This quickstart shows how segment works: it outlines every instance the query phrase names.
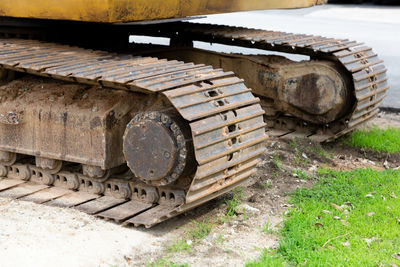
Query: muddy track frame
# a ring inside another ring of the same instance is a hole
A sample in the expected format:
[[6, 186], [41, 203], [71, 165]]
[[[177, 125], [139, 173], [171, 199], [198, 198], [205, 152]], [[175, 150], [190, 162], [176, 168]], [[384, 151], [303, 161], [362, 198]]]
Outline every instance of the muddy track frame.
[[385, 98], [386, 92], [389, 88], [386, 74], [387, 70], [378, 56], [371, 48], [355, 41], [302, 34], [297, 34], [282, 32], [221, 25], [186, 22], [176, 22], [169, 25], [154, 25], [151, 31], [147, 28], [142, 34], [170, 38], [174, 40], [179, 39], [181, 43], [195, 41], [199, 41], [272, 51], [310, 56], [311, 60], [327, 60], [340, 63], [347, 72], [353, 86], [352, 91], [356, 101], [352, 108], [352, 112], [337, 122], [322, 126], [313, 125], [293, 117], [283, 116], [271, 119], [266, 118], [268, 135], [291, 139], [296, 138], [308, 137], [318, 142], [325, 142], [332, 141], [353, 130], [359, 125], [369, 120], [378, 114], [381, 101]]
[[[127, 224], [151, 226], [195, 207], [239, 185], [255, 172], [259, 157], [265, 150], [264, 143], [266, 136], [264, 131], [263, 112], [258, 103], [259, 99], [254, 97], [249, 89], [244, 85], [243, 80], [234, 77], [233, 73], [224, 71], [207, 66], [181, 62], [120, 55], [30, 40], [14, 39], [2, 39], [0, 43], [0, 64], [4, 69], [77, 83], [102, 86], [112, 89], [139, 92], [147, 94], [161, 94], [168, 99], [185, 120], [189, 123], [192, 133], [195, 157], [198, 164], [196, 172], [192, 177], [191, 185], [184, 193], [176, 191], [163, 194], [162, 188], [152, 188], [157, 197], [152, 201], [124, 194], [121, 198], [129, 201], [119, 201], [104, 194], [104, 190], [94, 192], [88, 188], [109, 187], [105, 184], [91, 182], [89, 178], [80, 173], [74, 173], [64, 169], [59, 173], [51, 174], [40, 168], [21, 162], [2, 167], [4, 179], [0, 183], [1, 195], [13, 198], [29, 199], [29, 195], [35, 195], [32, 199], [39, 203], [67, 207], [74, 207], [103, 218]], [[68, 184], [68, 177], [78, 176], [78, 186], [64, 188], [64, 192], [50, 192], [61, 176]], [[136, 192], [135, 188], [128, 185], [132, 192]], [[173, 196], [168, 200], [163, 195]], [[121, 184], [116, 191], [122, 190]], [[217, 95], [208, 93], [215, 91]], [[178, 197], [183, 193], [185, 197]]]

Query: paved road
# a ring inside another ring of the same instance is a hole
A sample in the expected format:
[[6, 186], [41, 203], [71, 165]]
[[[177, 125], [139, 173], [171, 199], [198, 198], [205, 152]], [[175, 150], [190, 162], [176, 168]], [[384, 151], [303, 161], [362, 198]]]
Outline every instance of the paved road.
[[[209, 16], [204, 19], [197, 20], [197, 22], [224, 24], [290, 32], [312, 34], [333, 37], [354, 39], [373, 47], [375, 52], [377, 52], [384, 61], [388, 69], [389, 81], [391, 88], [386, 99], [384, 101], [383, 106], [400, 109], [400, 7], [392, 7], [368, 5], [326, 5], [311, 8], [295, 10], [272, 10], [234, 13]], [[214, 49], [224, 51], [226, 47], [213, 45]], [[198, 47], [206, 47], [206, 44], [197, 44]], [[245, 52], [238, 49], [231, 49], [235, 52]]]

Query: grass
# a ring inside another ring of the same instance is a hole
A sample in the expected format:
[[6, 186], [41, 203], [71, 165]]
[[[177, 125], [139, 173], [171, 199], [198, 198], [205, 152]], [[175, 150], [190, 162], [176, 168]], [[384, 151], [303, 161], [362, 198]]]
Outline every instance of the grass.
[[370, 149], [374, 150], [378, 152], [395, 153], [400, 153], [400, 130], [396, 128], [380, 129], [375, 127], [368, 130], [357, 130], [353, 132], [350, 137], [343, 142], [346, 144], [352, 146], [359, 147], [365, 149]]
[[232, 192], [232, 197], [226, 200], [225, 203], [227, 206], [227, 210], [223, 217], [222, 215], [219, 220], [221, 224], [222, 223], [226, 222], [233, 218], [236, 214], [235, 210], [237, 206], [241, 204], [242, 203], [243, 193], [243, 189], [240, 187], [236, 187]]
[[322, 148], [320, 144], [315, 144], [315, 145], [311, 147], [311, 151], [317, 154], [323, 158], [328, 159], [333, 159], [333, 155], [332, 155]]
[[194, 239], [196, 240], [200, 240], [206, 237], [211, 231], [213, 226], [212, 225], [209, 220], [205, 220], [201, 222], [193, 221], [194, 226], [193, 227], [188, 233], [189, 237]]
[[223, 245], [226, 239], [225, 240], [224, 234], [220, 233], [219, 233], [215, 241], [217, 241], [215, 242], [221, 245]]
[[289, 144], [291, 148], [295, 150], [295, 161], [296, 165], [305, 166], [309, 163], [309, 159], [305, 157], [304, 158], [305, 154], [303, 150], [299, 144], [297, 143], [302, 141], [298, 138], [294, 138]]
[[275, 166], [277, 170], [283, 172], [281, 171], [285, 171], [284, 170], [281, 165], [281, 159], [280, 157], [276, 152], [273, 156], [273, 161]]
[[274, 188], [273, 187], [273, 185], [271, 180], [269, 179], [267, 180], [261, 184], [263, 188], [268, 189]]
[[400, 252], [400, 197], [400, 171], [386, 170], [381, 172], [369, 169], [343, 172], [322, 169], [318, 171], [319, 181], [311, 188], [298, 189], [291, 195], [291, 202], [295, 206], [287, 213], [283, 228], [280, 230], [281, 240], [277, 249], [272, 251], [265, 250], [262, 257], [258, 260], [247, 264], [249, 266], [356, 266], [388, 266], [393, 263], [400, 266], [400, 260], [396, 259], [394, 255]]
[[[208, 219], [201, 221], [197, 221], [193, 220], [190, 228], [186, 229], [185, 235], [181, 238], [175, 240], [172, 244], [167, 247], [169, 257], [176, 253], [185, 252], [191, 252], [191, 246], [192, 246], [200, 241], [210, 234], [214, 226], [214, 222]], [[225, 203], [227, 206], [227, 210], [225, 214], [219, 220], [220, 224], [230, 220], [235, 214], [235, 208], [242, 202], [243, 194], [241, 187], [236, 187], [232, 192], [232, 197], [226, 200]], [[216, 240], [217, 243], [223, 244], [225, 240], [222, 234], [219, 234]], [[165, 265], [157, 265], [158, 263], [153, 262], [148, 266], [176, 266], [161, 263]]]
[[172, 245], [171, 244], [168, 248], [168, 251], [171, 253], [176, 253], [186, 251], [186, 252], [190, 252], [191, 250], [190, 246], [187, 242], [186, 240], [175, 240]]
[[200, 222], [194, 220], [193, 221], [192, 220], [193, 226], [187, 230], [186, 234], [185, 234], [183, 239], [177, 240], [176, 240], [171, 244], [173, 245], [168, 246], [168, 252], [172, 254], [180, 252], [191, 252], [191, 245], [203, 239], [211, 232], [213, 228], [213, 224], [208, 220], [204, 220]]
[[261, 228], [261, 231], [266, 234], [274, 234], [275, 232], [270, 222], [268, 221], [267, 220], [264, 226], [264, 227]]
[[155, 262], [149, 262], [147, 265], [147, 267], [187, 267], [190, 266], [186, 263], [182, 264], [177, 264], [172, 261], [168, 258], [162, 258]]
[[295, 169], [292, 171], [293, 175], [293, 176], [298, 177], [298, 178], [304, 180], [308, 180], [312, 178], [303, 170], [299, 169]]

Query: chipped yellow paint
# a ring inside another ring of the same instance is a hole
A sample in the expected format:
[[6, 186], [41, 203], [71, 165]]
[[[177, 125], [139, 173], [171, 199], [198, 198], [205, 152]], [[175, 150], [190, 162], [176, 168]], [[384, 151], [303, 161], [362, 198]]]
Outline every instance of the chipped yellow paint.
[[324, 3], [328, 0], [0, 0], [0, 16], [28, 18], [55, 19], [98, 22], [126, 22], [144, 20], [162, 19], [200, 15], [241, 11], [252, 10], [286, 8], [302, 8]]

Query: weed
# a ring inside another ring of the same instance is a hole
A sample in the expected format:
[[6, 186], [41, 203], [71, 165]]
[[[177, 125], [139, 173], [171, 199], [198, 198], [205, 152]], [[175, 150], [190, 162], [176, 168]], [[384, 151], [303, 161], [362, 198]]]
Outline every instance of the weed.
[[359, 147], [365, 149], [371, 149], [379, 152], [396, 153], [400, 153], [400, 129], [395, 128], [381, 129], [376, 127], [366, 130], [357, 130], [352, 133], [348, 138], [344, 140], [344, 143], [351, 146]]
[[297, 144], [298, 138], [294, 138], [296, 139], [291, 140], [289, 144], [289, 145], [292, 149], [297, 150], [298, 148], [298, 142]]
[[317, 145], [316, 145], [312, 147], [311, 146], [311, 151], [317, 154], [323, 158], [328, 159], [333, 159], [333, 156], [325, 150], [321, 148], [319, 144]]
[[243, 219], [243, 220], [247, 220], [249, 217], [249, 216], [245, 208], [244, 207], [242, 211]]
[[278, 170], [282, 172], [284, 170], [281, 165], [281, 160], [280, 156], [276, 153], [273, 156], [273, 161], [275, 166]]
[[191, 249], [187, 242], [184, 240], [175, 240], [172, 245], [171, 244], [168, 248], [168, 251], [171, 253], [175, 253], [184, 251], [189, 252], [191, 251]]
[[212, 224], [207, 220], [205, 220], [201, 222], [193, 221], [194, 226], [195, 227], [191, 229], [188, 234], [190, 238], [197, 240], [203, 239], [205, 237], [210, 233], [212, 229]]
[[295, 161], [296, 164], [304, 167], [305, 166], [309, 163], [309, 159], [304, 157], [303, 154], [303, 152], [297, 151], [296, 150]]
[[261, 231], [264, 233], [269, 234], [273, 234], [274, 232], [273, 228], [270, 222], [268, 221], [267, 220], [265, 224], [261, 229]]
[[223, 234], [221, 233], [220, 232], [215, 240], [216, 243], [223, 245], [225, 241], [225, 238]]
[[273, 188], [273, 185], [271, 180], [269, 179], [267, 180], [263, 183], [261, 184], [264, 189], [269, 189]]
[[228, 249], [225, 250], [226, 253], [233, 253], [233, 250], [228, 248]]
[[289, 143], [290, 147], [294, 149], [295, 151], [295, 161], [296, 165], [305, 166], [309, 163], [309, 159], [304, 156], [305, 153], [304, 152], [300, 147], [300, 146], [298, 143], [299, 138], [295, 138]]
[[191, 250], [192, 241], [193, 239], [196, 243], [197, 242], [207, 236], [211, 231], [213, 226], [211, 222], [208, 220], [203, 220], [202, 222], [198, 222], [193, 220], [193, 227], [188, 230], [187, 231], [183, 240], [178, 240], [176, 239], [167, 249], [170, 254], [181, 252], [190, 252]]
[[229, 216], [233, 216], [235, 208], [241, 203], [243, 196], [243, 192], [241, 187], [237, 187], [239, 188], [235, 188], [232, 193], [232, 198], [227, 200], [226, 199], [226, 203], [228, 208], [227, 215]]
[[162, 258], [154, 262], [149, 262], [147, 265], [147, 267], [187, 267], [190, 266], [186, 263], [182, 264], [177, 264], [173, 262], [168, 258]]
[[242, 202], [243, 194], [242, 188], [240, 187], [236, 187], [232, 192], [232, 198], [226, 200], [225, 203], [227, 206], [227, 211], [225, 215], [220, 218], [220, 222], [223, 223], [229, 221], [234, 215], [235, 217], [235, 210], [238, 205]]
[[304, 180], [308, 180], [312, 178], [308, 175], [307, 174], [304, 170], [296, 169], [294, 169], [293, 172], [293, 176], [298, 177], [298, 178]]

